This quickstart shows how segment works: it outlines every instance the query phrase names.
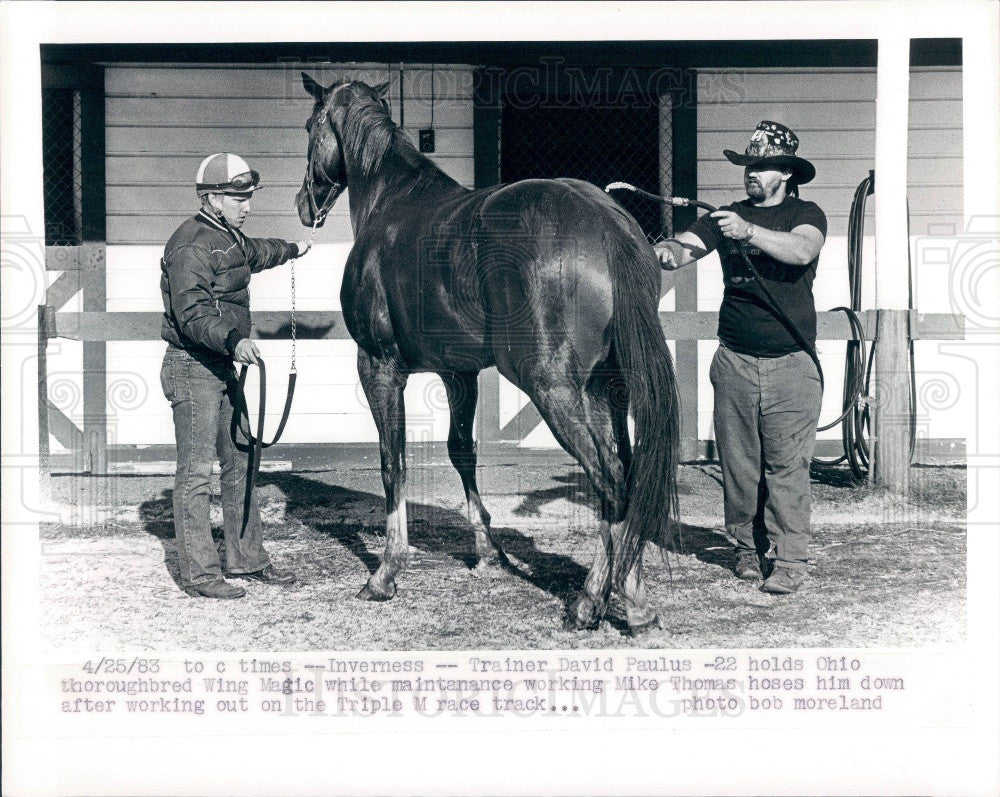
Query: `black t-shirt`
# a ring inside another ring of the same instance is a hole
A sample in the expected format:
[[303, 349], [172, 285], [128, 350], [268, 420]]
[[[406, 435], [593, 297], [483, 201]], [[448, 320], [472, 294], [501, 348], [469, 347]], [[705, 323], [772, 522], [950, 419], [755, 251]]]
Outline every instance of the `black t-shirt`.
[[[704, 243], [708, 251], [719, 250], [725, 284], [724, 296], [719, 315], [718, 337], [724, 345], [737, 352], [759, 357], [778, 357], [802, 349], [786, 326], [775, 313], [730, 240], [723, 236], [716, 220], [705, 213], [688, 229]], [[804, 266], [781, 263], [754, 246], [752, 240], [744, 244], [748, 255], [767, 286], [809, 343], [814, 346], [816, 337], [816, 314], [812, 288], [819, 257]], [[803, 224], [811, 225], [827, 236], [827, 219], [817, 204], [788, 196], [780, 205], [760, 207], [745, 200], [721, 208], [737, 213], [743, 219], [759, 227], [787, 233]]]

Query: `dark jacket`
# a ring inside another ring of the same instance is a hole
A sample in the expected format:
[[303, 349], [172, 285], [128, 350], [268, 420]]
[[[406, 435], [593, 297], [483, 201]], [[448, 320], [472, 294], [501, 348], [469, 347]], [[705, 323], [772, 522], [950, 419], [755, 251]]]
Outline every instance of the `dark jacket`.
[[249, 285], [251, 274], [279, 265], [297, 255], [297, 245], [282, 240], [250, 238], [203, 210], [182, 224], [168, 240], [161, 263], [161, 290], [165, 311], [161, 327], [161, 337], [172, 345], [199, 355], [231, 358], [239, 341], [250, 336]]

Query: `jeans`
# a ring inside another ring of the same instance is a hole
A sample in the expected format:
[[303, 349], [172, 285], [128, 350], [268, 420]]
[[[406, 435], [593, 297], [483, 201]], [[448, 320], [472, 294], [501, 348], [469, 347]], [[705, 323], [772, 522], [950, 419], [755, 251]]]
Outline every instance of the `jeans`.
[[715, 392], [714, 421], [723, 479], [725, 524], [728, 532], [736, 539], [738, 550], [764, 553], [780, 565], [799, 571], [806, 569], [810, 531], [810, 462], [813, 454], [822, 394], [817, 368], [807, 353], [800, 351], [776, 358], [760, 358], [737, 353], [720, 345], [711, 365], [710, 376]]
[[209, 511], [213, 462], [217, 459], [221, 467], [220, 479], [227, 572], [235, 574], [253, 572], [269, 564], [264, 548], [261, 521], [256, 494], [252, 495], [246, 530], [241, 538], [247, 473], [247, 454], [236, 449], [231, 437], [230, 428], [237, 385], [234, 367], [229, 361], [199, 358], [184, 350], [168, 345], [161, 371], [161, 382], [164, 394], [171, 404], [175, 430], [177, 461], [173, 502], [176, 545], [182, 587], [210, 582], [224, 577], [219, 553], [212, 536]]

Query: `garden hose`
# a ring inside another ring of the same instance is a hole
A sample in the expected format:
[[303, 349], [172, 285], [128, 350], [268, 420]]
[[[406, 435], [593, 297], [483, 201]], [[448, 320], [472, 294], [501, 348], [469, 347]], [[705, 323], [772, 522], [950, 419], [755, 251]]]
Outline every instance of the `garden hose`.
[[[834, 460], [812, 459], [818, 465], [837, 465], [847, 461], [854, 482], [861, 482], [866, 477], [870, 459], [866, 433], [870, 428], [869, 404], [867, 400], [873, 359], [868, 356], [863, 327], [858, 314], [861, 309], [861, 275], [864, 219], [866, 200], [874, 191], [874, 171], [857, 187], [851, 209], [848, 236], [848, 260], [850, 291], [850, 306], [832, 308], [847, 315], [852, 337], [847, 342], [842, 408], [840, 416], [831, 422], [818, 428], [818, 433], [842, 424], [842, 437], [845, 453]], [[733, 241], [734, 248], [756, 280], [772, 309], [816, 366], [822, 386], [824, 382], [823, 371], [815, 347], [808, 341], [764, 283], [747, 254], [741, 241]], [[694, 206], [713, 212], [718, 209], [707, 203], [682, 197], [663, 197], [637, 188], [627, 183], [617, 182], [608, 185], [604, 191], [627, 190], [651, 200], [677, 207]], [[911, 411], [911, 458], [915, 433], [915, 420]], [[911, 377], [911, 406], [915, 406], [915, 382]], [[911, 342], [911, 375], [913, 371], [913, 351]]]
[[[821, 465], [837, 465], [846, 461], [856, 484], [867, 480], [871, 461], [868, 440], [871, 429], [869, 400], [876, 339], [872, 340], [871, 355], [866, 358], [864, 338], [859, 325], [854, 331], [854, 339], [848, 340], [845, 361], [842, 439], [845, 453], [836, 459], [828, 460], [813, 458], [815, 463]], [[848, 275], [850, 291], [850, 306], [855, 318], [861, 307], [861, 295], [864, 225], [867, 197], [874, 193], [875, 171], [870, 171], [869, 176], [858, 185], [852, 202], [848, 227]], [[913, 460], [916, 437], [916, 389], [914, 344], [911, 337], [908, 347], [909, 368], [908, 385], [910, 407], [909, 418], [909, 462]], [[912, 263], [908, 263], [908, 307], [913, 308], [913, 280]], [[909, 241], [909, 208], [907, 204], [907, 238]], [[822, 431], [832, 427], [831, 423], [817, 430]]]
[[833, 466], [846, 462], [855, 483], [865, 480], [870, 463], [870, 452], [867, 437], [870, 433], [869, 390], [873, 357], [868, 357], [863, 332], [859, 324], [855, 325], [857, 314], [861, 309], [863, 237], [867, 198], [874, 192], [874, 173], [872, 172], [857, 186], [849, 215], [847, 244], [848, 256], [849, 308], [834, 308], [847, 311], [852, 327], [853, 338], [848, 340], [845, 354], [843, 400], [843, 416], [832, 424], [821, 427], [816, 431], [824, 431], [841, 422], [844, 454], [834, 459], [812, 458], [816, 465]]

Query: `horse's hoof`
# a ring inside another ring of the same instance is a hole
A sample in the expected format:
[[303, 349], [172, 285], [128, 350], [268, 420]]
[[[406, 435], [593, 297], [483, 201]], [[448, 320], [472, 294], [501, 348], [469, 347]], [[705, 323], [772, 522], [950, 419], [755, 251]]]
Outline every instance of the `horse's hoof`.
[[627, 625], [628, 624], [627, 613], [623, 605], [613, 597], [609, 601], [605, 612], [606, 616], [612, 620], [618, 621]]
[[564, 630], [577, 632], [582, 631], [594, 631], [598, 629], [600, 625], [600, 620], [596, 618], [589, 621], [582, 620], [571, 615], [567, 615], [563, 621], [563, 626]]
[[396, 590], [395, 584], [391, 583], [391, 590], [388, 592], [381, 592], [372, 588], [371, 583], [368, 581], [356, 596], [357, 599], [366, 601], [381, 602], [389, 601], [395, 596]]
[[592, 601], [588, 597], [580, 596], [568, 608], [563, 624], [565, 630], [576, 631], [592, 631], [598, 629], [601, 618]]
[[494, 555], [484, 557], [480, 557], [472, 570], [473, 574], [478, 577], [498, 575], [503, 572], [505, 566], [509, 564], [505, 557]]
[[657, 614], [653, 612], [650, 618], [646, 619], [628, 622], [628, 635], [632, 637], [636, 637], [641, 635], [648, 631], [655, 629], [662, 629], [662, 624]]
[[504, 551], [497, 546], [494, 545], [482, 548], [478, 548], [476, 552], [477, 560], [476, 568], [485, 567], [506, 567], [510, 566], [510, 561]]

